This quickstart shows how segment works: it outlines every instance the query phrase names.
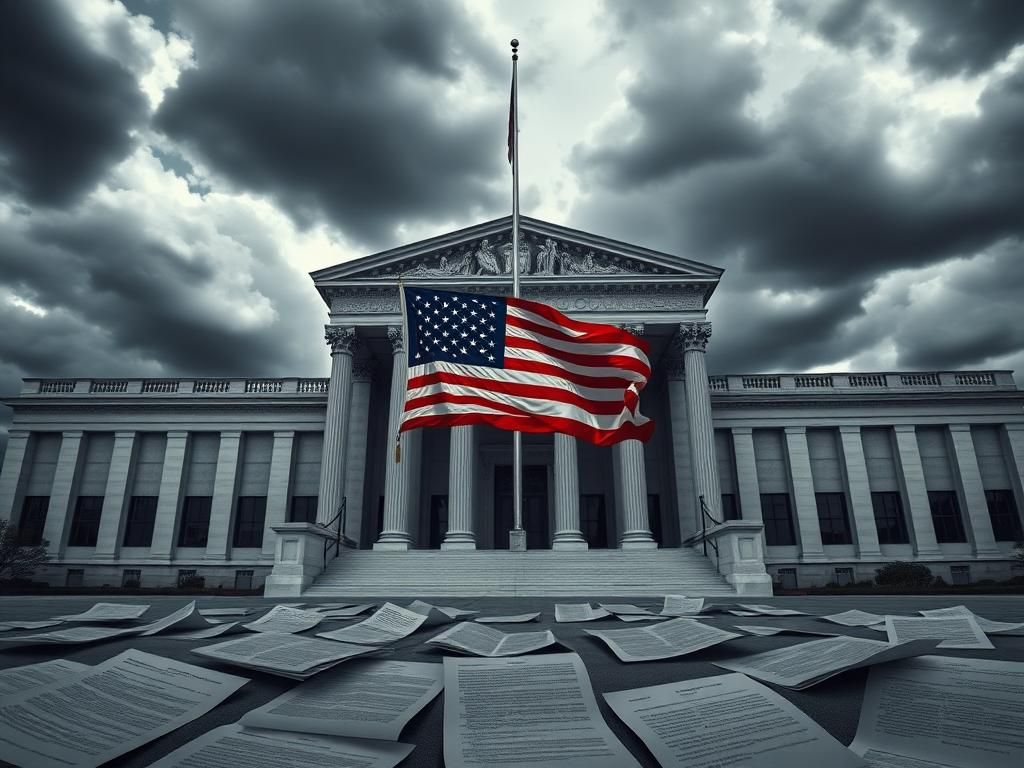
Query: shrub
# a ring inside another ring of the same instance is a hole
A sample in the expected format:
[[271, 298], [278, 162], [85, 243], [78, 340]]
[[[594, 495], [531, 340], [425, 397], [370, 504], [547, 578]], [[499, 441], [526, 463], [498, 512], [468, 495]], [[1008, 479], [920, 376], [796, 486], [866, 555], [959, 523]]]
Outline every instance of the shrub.
[[972, 583], [975, 586], [992, 586], [997, 584], [997, 581], [994, 579], [983, 579]]
[[940, 576], [935, 576], [932, 585], [936, 587], [944, 588], [948, 586], [948, 583]]
[[182, 590], [202, 590], [205, 586], [205, 578], [201, 576], [194, 576], [181, 580], [177, 587]]
[[19, 539], [18, 529], [7, 520], [0, 519], [0, 579], [20, 580], [29, 579], [37, 568], [47, 560], [46, 541], [39, 545], [23, 545]]
[[896, 561], [876, 570], [876, 584], [885, 585], [917, 587], [929, 586], [933, 581], [932, 573], [925, 564]]

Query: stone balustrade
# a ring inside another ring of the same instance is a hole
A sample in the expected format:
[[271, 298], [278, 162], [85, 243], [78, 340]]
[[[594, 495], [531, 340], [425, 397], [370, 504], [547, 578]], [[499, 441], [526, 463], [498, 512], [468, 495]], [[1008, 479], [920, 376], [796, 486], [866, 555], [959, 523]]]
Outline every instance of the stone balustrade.
[[162, 397], [186, 398], [197, 396], [228, 396], [327, 395], [330, 381], [326, 378], [288, 378], [250, 378], [244, 379], [226, 378], [137, 379], [24, 379], [20, 397], [78, 396], [82, 395]]

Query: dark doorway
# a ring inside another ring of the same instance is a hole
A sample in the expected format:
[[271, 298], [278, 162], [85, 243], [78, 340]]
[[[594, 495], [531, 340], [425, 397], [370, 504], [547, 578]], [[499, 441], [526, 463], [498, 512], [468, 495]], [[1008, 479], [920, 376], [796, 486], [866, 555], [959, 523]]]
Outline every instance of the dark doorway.
[[448, 531], [448, 494], [441, 495], [432, 495], [430, 509], [430, 534], [429, 547], [432, 549], [439, 549]]
[[[550, 549], [550, 540], [548, 516], [547, 469], [544, 465], [523, 467], [523, 525], [527, 534], [527, 549]], [[494, 500], [495, 518], [494, 549], [509, 549], [508, 531], [512, 528], [514, 518], [513, 477], [513, 466], [495, 466], [495, 493]]]
[[580, 498], [580, 525], [581, 531], [590, 549], [607, 548], [608, 544], [605, 498], [603, 494], [583, 494]]

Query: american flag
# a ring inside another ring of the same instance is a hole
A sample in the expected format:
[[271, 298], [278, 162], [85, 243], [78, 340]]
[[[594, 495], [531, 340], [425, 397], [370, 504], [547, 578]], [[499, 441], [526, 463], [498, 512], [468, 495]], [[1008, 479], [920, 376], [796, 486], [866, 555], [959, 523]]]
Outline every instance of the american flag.
[[406, 401], [400, 431], [429, 426], [450, 426], [485, 423], [503, 429], [537, 433], [560, 432], [603, 446], [629, 439], [648, 440], [655, 424], [638, 412], [639, 394], [651, 376], [647, 343], [616, 326], [577, 321], [544, 304], [523, 299], [454, 292], [428, 288], [404, 287], [408, 365]]

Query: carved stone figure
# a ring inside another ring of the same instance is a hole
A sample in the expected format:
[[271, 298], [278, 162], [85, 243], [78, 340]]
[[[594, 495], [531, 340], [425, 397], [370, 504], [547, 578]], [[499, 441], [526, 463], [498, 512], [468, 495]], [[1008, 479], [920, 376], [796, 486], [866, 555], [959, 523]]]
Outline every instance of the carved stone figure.
[[483, 239], [478, 249], [475, 254], [475, 259], [479, 274], [487, 274], [498, 275], [504, 272], [504, 266], [499, 260], [499, 256], [495, 251], [494, 246], [490, 244], [488, 239]]
[[455, 255], [449, 262], [448, 256], [450, 251], [441, 255], [437, 266], [431, 266], [420, 264], [405, 272], [404, 276], [421, 277], [445, 277], [457, 275], [472, 275], [472, 266], [473, 260], [472, 255], [468, 250]]
[[[521, 238], [519, 244], [519, 270], [521, 275], [530, 274], [531, 256], [529, 244]], [[511, 274], [512, 270], [512, 247], [511, 243], [506, 243], [501, 246], [501, 253], [504, 264], [504, 274]]]
[[557, 244], [551, 238], [547, 238], [544, 244], [538, 251], [536, 259], [536, 274], [545, 275], [555, 275], [556, 261], [560, 258], [557, 249]]

